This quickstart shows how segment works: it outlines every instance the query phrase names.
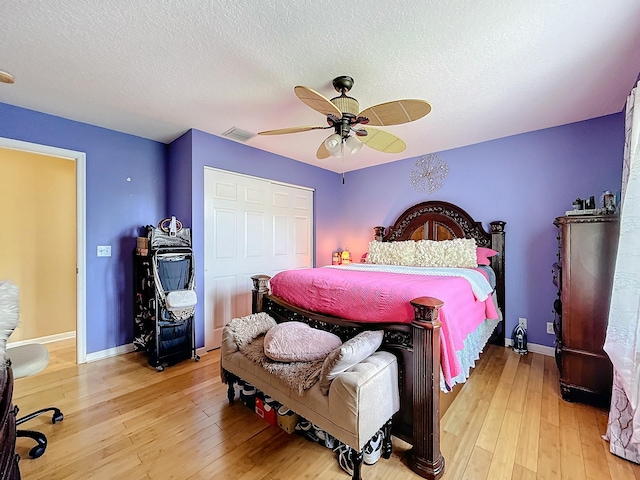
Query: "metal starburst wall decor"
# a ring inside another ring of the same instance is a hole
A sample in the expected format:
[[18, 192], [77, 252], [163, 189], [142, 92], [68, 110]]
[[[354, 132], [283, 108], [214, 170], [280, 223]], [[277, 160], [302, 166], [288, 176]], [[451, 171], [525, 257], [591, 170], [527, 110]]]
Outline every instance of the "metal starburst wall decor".
[[430, 154], [419, 157], [410, 173], [410, 182], [416, 191], [423, 191], [430, 194], [438, 190], [443, 186], [449, 170], [447, 163], [440, 157], [436, 154]]

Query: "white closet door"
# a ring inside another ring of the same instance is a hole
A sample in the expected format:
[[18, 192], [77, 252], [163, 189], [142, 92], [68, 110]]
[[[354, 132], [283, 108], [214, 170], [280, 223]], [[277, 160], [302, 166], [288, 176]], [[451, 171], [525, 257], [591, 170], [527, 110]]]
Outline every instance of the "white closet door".
[[312, 233], [313, 192], [309, 189], [276, 183], [261, 179], [205, 167], [204, 180], [205, 300], [205, 349], [219, 348], [221, 341], [222, 328], [233, 318], [251, 314], [251, 276], [258, 274], [272, 275], [286, 269], [312, 267]]

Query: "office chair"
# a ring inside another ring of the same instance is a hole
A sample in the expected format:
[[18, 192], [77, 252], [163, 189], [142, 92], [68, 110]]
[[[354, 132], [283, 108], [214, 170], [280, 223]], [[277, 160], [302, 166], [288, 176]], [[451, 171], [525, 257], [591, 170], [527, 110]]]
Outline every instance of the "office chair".
[[[35, 343], [12, 347], [8, 346], [6, 354], [10, 361], [15, 379], [33, 375], [43, 370], [49, 364], [49, 356], [47, 348], [43, 344]], [[37, 444], [28, 452], [31, 458], [37, 458], [44, 454], [47, 444], [47, 439], [45, 435], [39, 431], [18, 429], [16, 433], [16, 437], [26, 437], [35, 440]], [[47, 407], [16, 419], [16, 427], [38, 416], [47, 412], [53, 412], [52, 417], [52, 423], [54, 424], [63, 420], [64, 416], [58, 408], [54, 407]]]
[[[48, 365], [49, 359], [48, 349], [43, 345], [35, 343], [12, 347], [6, 345], [7, 340], [18, 324], [19, 312], [19, 296], [17, 286], [8, 281], [0, 281], [0, 364], [7, 360], [12, 368], [14, 379], [35, 374], [41, 371]], [[17, 429], [16, 437], [27, 437], [35, 440], [37, 444], [29, 452], [30, 458], [37, 458], [44, 454], [47, 444], [47, 437], [39, 431]], [[59, 409], [54, 407], [49, 407], [29, 414], [16, 420], [16, 427], [48, 411], [53, 411], [52, 424], [63, 420], [63, 415]]]

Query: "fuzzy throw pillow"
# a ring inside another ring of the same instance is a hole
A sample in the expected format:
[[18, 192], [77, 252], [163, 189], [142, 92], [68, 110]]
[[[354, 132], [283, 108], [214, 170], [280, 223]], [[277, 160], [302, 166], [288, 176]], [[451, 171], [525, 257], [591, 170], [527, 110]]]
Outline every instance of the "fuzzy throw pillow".
[[19, 294], [18, 287], [9, 281], [0, 281], [0, 365], [4, 365], [6, 361], [5, 357], [6, 349], [6, 344], [9, 337], [18, 324], [19, 318]]
[[281, 323], [272, 328], [265, 334], [264, 343], [264, 354], [272, 360], [283, 362], [305, 362], [323, 359], [331, 352], [342, 344], [341, 340], [336, 334], [314, 328], [302, 322], [291, 321]]
[[246, 316], [232, 319], [225, 327], [230, 333], [235, 342], [240, 349], [244, 347], [248, 344], [255, 338], [265, 333], [269, 330], [277, 325], [276, 321], [266, 313], [262, 312]]

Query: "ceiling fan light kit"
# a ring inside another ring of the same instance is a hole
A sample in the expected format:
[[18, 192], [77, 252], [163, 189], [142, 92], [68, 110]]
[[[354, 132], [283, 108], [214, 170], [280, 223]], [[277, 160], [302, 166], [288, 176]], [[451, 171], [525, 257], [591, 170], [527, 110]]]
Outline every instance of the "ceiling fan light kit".
[[354, 154], [358, 152], [362, 147], [363, 143], [356, 138], [352, 136], [348, 136], [345, 140], [345, 144], [350, 154]]
[[345, 149], [351, 154], [357, 153], [364, 144], [373, 149], [385, 153], [400, 153], [406, 149], [406, 144], [398, 137], [388, 132], [370, 127], [369, 125], [382, 126], [396, 125], [416, 121], [431, 112], [431, 105], [424, 100], [410, 99], [398, 100], [375, 105], [359, 112], [359, 101], [345, 94], [352, 88], [354, 81], [350, 76], [340, 76], [333, 79], [333, 86], [340, 95], [329, 100], [321, 94], [307, 87], [297, 85], [293, 91], [301, 101], [318, 112], [326, 116], [327, 126], [309, 126], [293, 127], [259, 132], [259, 135], [276, 135], [294, 133], [320, 129], [334, 129], [334, 133], [323, 141], [315, 154], [319, 160], [331, 156], [342, 157]]
[[331, 135], [325, 140], [324, 144], [328, 152], [333, 156], [339, 156], [341, 148], [342, 138], [339, 134], [336, 133]]

